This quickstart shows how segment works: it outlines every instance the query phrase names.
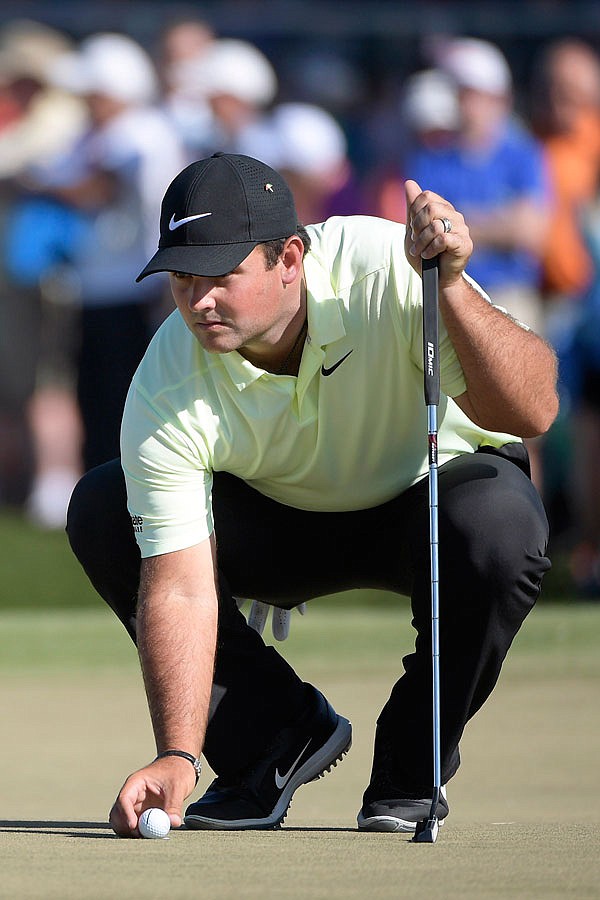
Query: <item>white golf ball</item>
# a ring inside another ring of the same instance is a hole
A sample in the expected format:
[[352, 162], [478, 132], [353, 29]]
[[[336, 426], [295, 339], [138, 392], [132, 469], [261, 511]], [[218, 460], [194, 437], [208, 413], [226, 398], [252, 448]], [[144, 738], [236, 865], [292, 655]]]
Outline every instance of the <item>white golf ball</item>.
[[154, 839], [163, 839], [167, 837], [170, 830], [170, 820], [168, 815], [163, 809], [157, 808], [149, 808], [144, 811], [140, 817], [138, 822], [138, 826], [140, 833], [143, 838]]

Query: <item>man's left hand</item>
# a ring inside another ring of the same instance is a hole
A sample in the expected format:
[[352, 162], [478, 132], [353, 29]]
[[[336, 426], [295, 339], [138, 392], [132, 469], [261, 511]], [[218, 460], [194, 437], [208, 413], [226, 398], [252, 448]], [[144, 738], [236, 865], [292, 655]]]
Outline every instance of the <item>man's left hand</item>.
[[422, 191], [417, 182], [408, 179], [405, 183], [407, 216], [405, 247], [406, 257], [413, 268], [421, 275], [421, 259], [439, 255], [439, 276], [441, 288], [449, 287], [461, 277], [473, 250], [473, 244], [463, 215], [441, 196], [431, 191]]

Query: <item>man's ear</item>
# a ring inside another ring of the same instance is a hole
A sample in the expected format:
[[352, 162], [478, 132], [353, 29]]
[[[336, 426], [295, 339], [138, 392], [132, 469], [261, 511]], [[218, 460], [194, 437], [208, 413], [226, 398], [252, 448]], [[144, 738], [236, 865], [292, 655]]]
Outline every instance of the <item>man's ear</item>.
[[281, 267], [283, 284], [288, 284], [292, 283], [302, 274], [302, 263], [304, 252], [304, 246], [301, 238], [297, 235], [292, 235], [286, 241], [279, 260]]

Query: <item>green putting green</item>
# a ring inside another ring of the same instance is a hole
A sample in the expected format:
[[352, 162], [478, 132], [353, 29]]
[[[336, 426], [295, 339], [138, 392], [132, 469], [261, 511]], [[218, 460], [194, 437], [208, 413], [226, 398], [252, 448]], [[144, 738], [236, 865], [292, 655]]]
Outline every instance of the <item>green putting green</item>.
[[[600, 889], [600, 813], [597, 800], [600, 721], [598, 701], [600, 604], [539, 604], [519, 635], [494, 695], [470, 726], [462, 745], [463, 765], [448, 789], [451, 813], [435, 845], [413, 845], [407, 836], [357, 833], [355, 818], [368, 777], [375, 719], [412, 640], [407, 603], [344, 606], [339, 598], [327, 603], [311, 602], [304, 618], [294, 615], [290, 640], [279, 647], [301, 673], [324, 690], [336, 708], [354, 722], [354, 743], [349, 755], [328, 776], [297, 791], [283, 828], [279, 832], [211, 833], [176, 831], [164, 843], [117, 840], [106, 824], [108, 810], [126, 774], [152, 758], [154, 749], [135, 650], [118, 624], [105, 609], [7, 611], [0, 614], [0, 714], [3, 724], [0, 759], [1, 896], [18, 900], [102, 900], [106, 898], [187, 898], [279, 900], [426, 897], [436, 900], [515, 900], [521, 898], [598, 898]], [[194, 797], [208, 785], [210, 772], [204, 773]]]

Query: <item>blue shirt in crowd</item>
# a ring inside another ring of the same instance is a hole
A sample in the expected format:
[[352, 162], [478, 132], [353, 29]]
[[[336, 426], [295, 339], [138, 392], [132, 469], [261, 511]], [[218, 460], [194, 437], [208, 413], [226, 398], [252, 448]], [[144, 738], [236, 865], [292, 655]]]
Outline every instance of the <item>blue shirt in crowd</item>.
[[[542, 148], [532, 136], [517, 123], [510, 121], [494, 146], [484, 152], [470, 152], [464, 148], [454, 145], [441, 149], [411, 148], [406, 159], [406, 176], [417, 181], [424, 188], [432, 190], [444, 197], [463, 213], [468, 224], [471, 210], [474, 218], [521, 198], [529, 198], [539, 203], [547, 203], [549, 196], [549, 181]], [[478, 246], [475, 250], [468, 266], [468, 273], [488, 291], [511, 285], [537, 286], [539, 282], [539, 264], [531, 254], [522, 251]]]

